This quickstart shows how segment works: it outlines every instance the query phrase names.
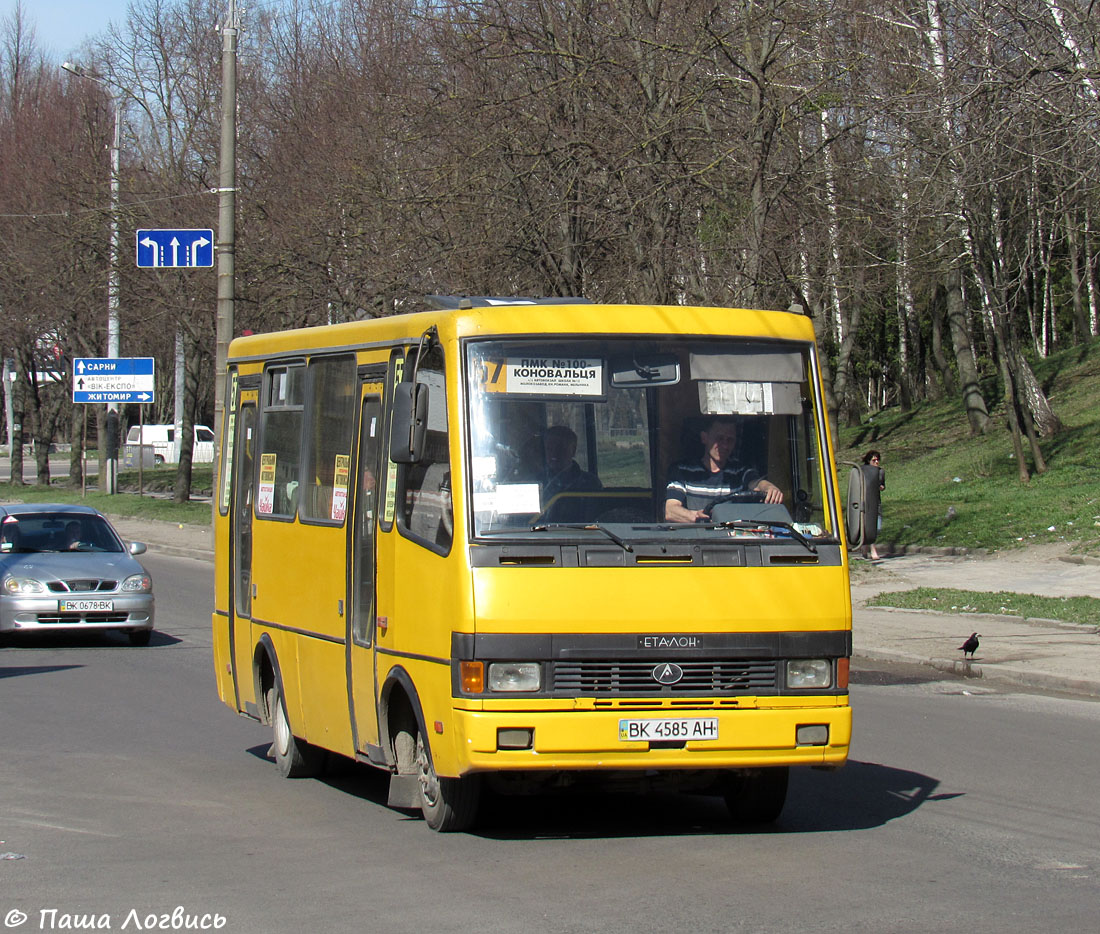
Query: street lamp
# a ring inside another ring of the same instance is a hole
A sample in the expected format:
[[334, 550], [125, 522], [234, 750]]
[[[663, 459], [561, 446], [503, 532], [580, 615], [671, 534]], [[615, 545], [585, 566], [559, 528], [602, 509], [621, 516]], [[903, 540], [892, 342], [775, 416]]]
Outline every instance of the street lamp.
[[[121, 118], [123, 92], [104, 78], [72, 62], [62, 62], [62, 68], [76, 76], [96, 82], [108, 90], [112, 103], [114, 122], [112, 143], [110, 149], [110, 241], [109, 252], [107, 358], [116, 358], [120, 356], [119, 281], [119, 227], [118, 218]], [[107, 451], [105, 493], [117, 494], [119, 427], [119, 407], [117, 401], [108, 401], [107, 406]]]

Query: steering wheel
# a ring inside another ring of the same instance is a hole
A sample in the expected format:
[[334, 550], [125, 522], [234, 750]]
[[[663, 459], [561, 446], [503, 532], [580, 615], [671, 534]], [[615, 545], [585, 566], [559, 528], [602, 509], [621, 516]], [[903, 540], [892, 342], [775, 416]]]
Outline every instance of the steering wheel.
[[715, 506], [726, 503], [765, 503], [765, 493], [757, 491], [735, 491], [713, 500], [701, 509], [703, 512], [709, 515]]

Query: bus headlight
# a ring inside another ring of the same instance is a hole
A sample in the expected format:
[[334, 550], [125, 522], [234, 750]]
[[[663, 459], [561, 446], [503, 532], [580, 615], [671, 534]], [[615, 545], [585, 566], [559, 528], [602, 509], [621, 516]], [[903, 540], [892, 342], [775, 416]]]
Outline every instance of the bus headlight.
[[791, 689], [825, 689], [832, 686], [832, 665], [830, 660], [824, 659], [800, 659], [787, 661], [787, 687]]
[[514, 693], [519, 692], [537, 692], [541, 686], [541, 666], [537, 663], [511, 662], [496, 662], [488, 664], [487, 686], [490, 691]]

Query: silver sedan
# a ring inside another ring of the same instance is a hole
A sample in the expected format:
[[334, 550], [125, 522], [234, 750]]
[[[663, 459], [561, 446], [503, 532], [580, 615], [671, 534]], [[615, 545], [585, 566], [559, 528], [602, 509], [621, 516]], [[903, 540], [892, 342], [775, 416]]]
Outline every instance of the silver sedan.
[[124, 630], [133, 645], [148, 645], [154, 625], [154, 600], [151, 577], [134, 556], [145, 553], [146, 545], [136, 542], [125, 543], [102, 514], [88, 506], [53, 504], [9, 504], [0, 506], [0, 634], [70, 630]]

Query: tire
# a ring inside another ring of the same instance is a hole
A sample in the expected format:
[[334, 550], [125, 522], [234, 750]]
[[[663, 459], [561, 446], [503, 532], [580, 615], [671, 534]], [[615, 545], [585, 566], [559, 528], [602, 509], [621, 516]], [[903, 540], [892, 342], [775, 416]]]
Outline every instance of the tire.
[[478, 775], [459, 778], [440, 778], [436, 773], [424, 735], [417, 733], [416, 754], [417, 771], [420, 788], [421, 810], [425, 821], [432, 830], [439, 832], [457, 832], [470, 829], [476, 821], [480, 794], [480, 781]]
[[295, 737], [291, 731], [285, 708], [285, 702], [277, 684], [268, 689], [267, 696], [267, 709], [273, 729], [273, 741], [271, 752], [282, 775], [287, 778], [314, 777], [322, 771], [326, 752]]
[[132, 646], [139, 647], [149, 646], [151, 639], [152, 629], [143, 629], [141, 630], [129, 630], [127, 634], [129, 641]]
[[734, 771], [723, 781], [723, 794], [732, 819], [737, 823], [750, 824], [771, 824], [778, 818], [783, 809], [787, 795], [789, 779], [789, 768], [785, 766]]

